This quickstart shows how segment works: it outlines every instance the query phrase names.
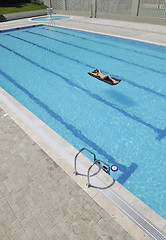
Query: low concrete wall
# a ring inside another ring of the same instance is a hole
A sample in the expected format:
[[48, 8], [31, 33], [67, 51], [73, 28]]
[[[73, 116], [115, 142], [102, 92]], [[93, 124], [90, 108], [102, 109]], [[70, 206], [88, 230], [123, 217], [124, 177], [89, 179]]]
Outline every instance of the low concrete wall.
[[16, 13], [6, 14], [0, 15], [0, 22], [8, 21], [13, 20], [25, 18], [29, 18], [32, 17], [45, 15], [47, 14], [47, 10], [45, 9], [41, 9], [43, 10], [30, 11], [26, 12], [22, 12]]

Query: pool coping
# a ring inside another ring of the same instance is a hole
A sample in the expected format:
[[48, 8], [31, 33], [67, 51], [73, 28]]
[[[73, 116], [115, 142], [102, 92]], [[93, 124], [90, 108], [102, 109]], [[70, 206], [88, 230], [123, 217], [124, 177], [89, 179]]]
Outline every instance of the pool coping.
[[[130, 192], [110, 176], [103, 171], [99, 171], [97, 175], [96, 173], [97, 169], [92, 170], [91, 172], [94, 176], [94, 178], [91, 177], [91, 183], [96, 186], [94, 187], [87, 188], [87, 172], [88, 168], [92, 165], [91, 161], [81, 153], [79, 157], [79, 161], [77, 162], [78, 172], [82, 173], [76, 176], [73, 174], [74, 170], [74, 157], [79, 151], [75, 148], [58, 134], [49, 127], [26, 108], [3, 89], [0, 87], [0, 106], [11, 118], [15, 122], [40, 146], [42, 150], [46, 152], [79, 186], [86, 192], [105, 210], [111, 215], [109, 216], [115, 217], [117, 222], [125, 229], [136, 239], [149, 239], [145, 233], [142, 228], [133, 218], [131, 221], [131, 217], [122, 212], [121, 209], [112, 203], [107, 195], [108, 188], [110, 189], [124, 202], [128, 205], [148, 222], [159, 231], [163, 233], [163, 238], [160, 239], [166, 239], [164, 235], [166, 231], [166, 220], [159, 215]], [[59, 158], [56, 157], [58, 152]]]
[[[62, 162], [62, 158], [74, 159], [74, 157], [78, 151], [70, 144], [65, 140], [46, 125], [15, 99], [11, 96], [4, 90], [0, 87], [0, 95], [1, 93], [0, 101], [0, 105], [2, 105], [2, 109], [28, 134], [58, 165], [62, 167], [69, 176], [73, 179], [104, 209], [112, 216], [116, 217], [117, 222], [123, 227], [133, 236], [137, 239], [147, 239], [143, 231], [127, 216], [119, 210], [116, 206], [112, 206], [112, 203], [98, 190], [94, 188], [87, 188], [86, 183], [86, 179], [82, 176], [78, 175], [76, 178], [73, 174], [74, 168], [70, 166], [71, 165], [64, 160]], [[131, 193], [121, 185], [117, 181], [110, 187], [123, 199], [127, 202], [143, 216], [159, 229], [159, 230], [166, 233], [166, 220], [164, 219]], [[55, 150], [48, 146], [48, 143], [44, 142], [40, 135], [34, 132], [31, 127], [27, 125], [26, 121], [20, 118], [19, 114], [13, 111], [12, 106], [9, 106], [13, 104], [22, 112], [38, 126], [45, 132], [50, 136], [52, 136], [60, 150], [61, 151], [57, 153], [60, 155], [60, 159], [55, 158], [54, 154]], [[106, 185], [110, 185], [110, 182], [113, 183], [113, 179], [102, 171], [100, 171], [99, 176], [100, 179], [104, 180]], [[83, 164], [86, 162], [86, 169], [93, 163], [86, 158], [82, 153], [79, 159], [80, 163]], [[11, 104], [7, 105], [8, 104], [1, 100], [3, 95]], [[78, 29], [78, 30], [87, 31], [87, 30]], [[60, 25], [56, 27], [61, 27]], [[139, 41], [141, 40], [133, 39]]]
[[[140, 42], [144, 43], [148, 43], [150, 44], [162, 46], [166, 47], [166, 44], [162, 43], [162, 44], [158, 42], [149, 41], [147, 40], [143, 40], [136, 38], [131, 37], [127, 37], [120, 35], [116, 36], [118, 35], [112, 34], [103, 33], [96, 31], [90, 30], [86, 30], [81, 28], [69, 27], [62, 25], [53, 25], [53, 26], [61, 28], [71, 29], [76, 30], [88, 32], [96, 34], [104, 35], [120, 38], [127, 39]], [[50, 24], [46, 24], [46, 23], [45, 21], [45, 25], [48, 25]], [[67, 19], [65, 20], [69, 20], [71, 19]], [[41, 23], [44, 24], [44, 22]], [[59, 21], [61, 21], [60, 19]]]

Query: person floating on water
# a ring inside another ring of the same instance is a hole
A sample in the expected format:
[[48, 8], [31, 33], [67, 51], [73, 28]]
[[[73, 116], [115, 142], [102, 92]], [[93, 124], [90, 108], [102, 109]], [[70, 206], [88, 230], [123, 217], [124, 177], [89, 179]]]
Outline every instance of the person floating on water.
[[100, 80], [105, 82], [111, 85], [114, 85], [118, 84], [121, 80], [116, 79], [111, 77], [110, 74], [107, 74], [107, 75], [101, 72], [100, 69], [94, 69], [92, 72], [88, 72], [88, 74], [99, 79]]

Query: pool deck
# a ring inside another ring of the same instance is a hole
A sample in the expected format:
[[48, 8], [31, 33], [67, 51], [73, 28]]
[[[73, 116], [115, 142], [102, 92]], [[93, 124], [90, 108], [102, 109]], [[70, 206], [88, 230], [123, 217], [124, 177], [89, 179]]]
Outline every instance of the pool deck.
[[[166, 229], [166, 220], [162, 218], [123, 187], [102, 171], [95, 175], [98, 170], [94, 168], [94, 176], [91, 177], [91, 183], [96, 186], [89, 188], [86, 186], [87, 180], [87, 170], [91, 163], [85, 156], [81, 155], [78, 161], [78, 170], [83, 174], [76, 176], [73, 174], [74, 168], [74, 157], [78, 151], [47, 126], [8, 94], [4, 90], [0, 88], [0, 149], [1, 153], [0, 162], [1, 166], [0, 183], [0, 220], [1, 224], [0, 231], [3, 240], [10, 239], [62, 239], [92, 239], [96, 240], [103, 239], [121, 239], [125, 240], [136, 239], [154, 239], [153, 236], [149, 237], [142, 228], [129, 216], [115, 204], [106, 196], [109, 190], [117, 194], [130, 206], [137, 211], [154, 226], [163, 233], [163, 239], [165, 239]], [[74, 17], [66, 21], [56, 21], [55, 24], [59, 26], [91, 31], [160, 44], [166, 46], [166, 26], [101, 19], [95, 19], [83, 17]], [[0, 23], [0, 30], [33, 25], [42, 23], [40, 22], [36, 23], [26, 19], [18, 20]]]

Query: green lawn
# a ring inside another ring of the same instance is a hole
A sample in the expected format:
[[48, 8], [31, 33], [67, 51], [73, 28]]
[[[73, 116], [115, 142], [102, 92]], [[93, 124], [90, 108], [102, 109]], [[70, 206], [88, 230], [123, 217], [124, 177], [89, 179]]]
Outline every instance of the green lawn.
[[38, 4], [31, 3], [27, 3], [26, 2], [22, 3], [17, 3], [12, 5], [14, 6], [9, 5], [3, 6], [0, 4], [0, 14], [7, 14], [12, 13], [23, 12], [28, 11], [39, 10], [48, 8], [47, 6]]

